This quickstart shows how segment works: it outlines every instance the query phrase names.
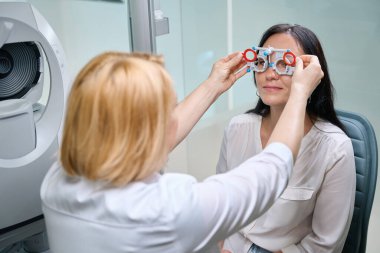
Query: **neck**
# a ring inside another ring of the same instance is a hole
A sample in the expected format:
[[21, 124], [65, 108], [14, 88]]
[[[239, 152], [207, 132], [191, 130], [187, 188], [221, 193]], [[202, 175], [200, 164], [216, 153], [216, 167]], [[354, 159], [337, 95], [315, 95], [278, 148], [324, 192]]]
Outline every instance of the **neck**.
[[[265, 147], [267, 142], [275, 127], [277, 123], [284, 108], [285, 107], [271, 107], [270, 109], [270, 113], [262, 119], [262, 123], [260, 133], [261, 131], [261, 139], [263, 147]], [[313, 125], [313, 123], [311, 119], [308, 114], [305, 115], [304, 128], [304, 135], [305, 135], [309, 132]]]
[[282, 112], [284, 108], [282, 106], [281, 108], [275, 107], [271, 107], [270, 110], [269, 114], [263, 118], [264, 127], [271, 133], [276, 125]]

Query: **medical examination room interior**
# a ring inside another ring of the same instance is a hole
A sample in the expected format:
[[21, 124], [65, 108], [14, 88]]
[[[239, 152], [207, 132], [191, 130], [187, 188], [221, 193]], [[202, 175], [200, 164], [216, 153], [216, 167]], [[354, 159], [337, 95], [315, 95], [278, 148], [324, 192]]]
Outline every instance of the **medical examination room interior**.
[[[229, 53], [244, 50], [258, 44], [262, 33], [270, 26], [279, 23], [300, 24], [313, 30], [321, 41], [328, 64], [331, 78], [336, 90], [335, 104], [337, 109], [355, 112], [365, 116], [371, 123], [379, 141], [380, 135], [380, 95], [379, 66], [380, 52], [379, 48], [380, 34], [380, 0], [271, 0], [263, 1], [241, 0], [157, 0], [161, 14], [169, 19], [169, 33], [156, 37], [156, 52], [165, 56], [165, 66], [173, 78], [179, 102], [207, 77], [214, 62]], [[101, 52], [114, 50], [125, 51], [132, 51], [128, 0], [28, 0], [32, 5], [42, 14], [56, 33], [63, 47], [69, 81], [73, 80], [78, 71], [93, 57]], [[191, 174], [200, 180], [214, 174], [225, 127], [233, 116], [243, 113], [254, 106], [257, 101], [256, 89], [252, 79], [252, 75], [248, 74], [238, 81], [234, 87], [224, 94], [210, 108], [186, 139], [171, 153], [165, 171]], [[375, 253], [380, 252], [380, 186], [376, 191], [369, 223], [366, 252]], [[17, 2], [13, 1], [0, 0], [0, 2]], [[21, 179], [13, 185], [22, 183]], [[48, 93], [41, 100], [47, 99]]]

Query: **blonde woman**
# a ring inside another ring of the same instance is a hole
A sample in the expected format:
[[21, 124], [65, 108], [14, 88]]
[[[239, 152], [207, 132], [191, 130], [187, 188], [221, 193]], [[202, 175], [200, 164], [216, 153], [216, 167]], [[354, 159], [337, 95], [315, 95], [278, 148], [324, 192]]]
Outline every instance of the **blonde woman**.
[[209, 78], [181, 103], [177, 104], [170, 78], [158, 56], [113, 52], [102, 54], [94, 58], [81, 70], [74, 83], [70, 94], [59, 161], [47, 173], [41, 188], [41, 195], [51, 251], [55, 253], [153, 252], [170, 253], [207, 252], [215, 248], [216, 243], [244, 226], [266, 210], [282, 192], [286, 185], [293, 165], [293, 158], [297, 155], [302, 135], [306, 100], [323, 75], [317, 57], [303, 56], [307, 67], [303, 69], [303, 61], [299, 58], [293, 84], [294, 88], [283, 117], [269, 141], [270, 145], [259, 155], [249, 160], [231, 173], [211, 177], [200, 183], [188, 175], [158, 173], [165, 163], [169, 153], [187, 134], [210, 105], [239, 78], [246, 72], [239, 71], [245, 64], [239, 51], [215, 62]]

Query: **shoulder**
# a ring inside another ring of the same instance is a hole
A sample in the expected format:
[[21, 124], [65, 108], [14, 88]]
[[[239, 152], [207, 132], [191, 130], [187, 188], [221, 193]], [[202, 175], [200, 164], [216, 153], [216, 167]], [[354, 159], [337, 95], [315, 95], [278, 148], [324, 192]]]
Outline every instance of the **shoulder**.
[[135, 203], [141, 202], [143, 198], [147, 206], [151, 206], [151, 210], [156, 210], [148, 215], [153, 219], [160, 219], [166, 222], [170, 222], [176, 219], [185, 209], [194, 209], [191, 205], [191, 201], [193, 194], [192, 188], [198, 182], [194, 177], [189, 175], [176, 173], [167, 173], [163, 175], [157, 175], [148, 180], [140, 182], [133, 183], [132, 187], [129, 190], [128, 199], [132, 196], [140, 196], [134, 199]]
[[[138, 222], [150, 226], [153, 224], [164, 224], [170, 227], [174, 231], [191, 230], [188, 226], [190, 220], [197, 220], [202, 214], [200, 207], [200, 196], [195, 187], [198, 183], [196, 179], [189, 175], [173, 173], [168, 173], [160, 176], [153, 185], [149, 186], [140, 183], [132, 192], [129, 192], [125, 202], [131, 204], [119, 209], [125, 213], [127, 209], [128, 221], [133, 217], [134, 222]], [[131, 209], [127, 206], [134, 206], [135, 208]], [[133, 201], [129, 202], [132, 197]]]
[[57, 185], [66, 175], [60, 163], [60, 162], [57, 161], [53, 163], [53, 164], [49, 169], [45, 176], [41, 185], [40, 192], [41, 196], [43, 200], [48, 198], [48, 197], [52, 195], [51, 188], [54, 189], [55, 185]]
[[244, 129], [249, 129], [261, 122], [261, 116], [256, 114], [250, 113], [245, 113], [233, 117], [226, 128], [226, 130], [230, 132], [231, 131], [237, 130], [240, 131], [244, 131]]
[[130, 183], [123, 187], [113, 187], [101, 182], [95, 182], [80, 178], [77, 179], [68, 177], [60, 169], [54, 170], [50, 171], [56, 175], [49, 176], [46, 180], [43, 192], [45, 196], [43, 199], [45, 205], [51, 208], [73, 216], [78, 216], [94, 222], [102, 222], [110, 224], [120, 223], [124, 225], [139, 224], [146, 224], [169, 223], [174, 222], [184, 209], [189, 208], [188, 201], [192, 197], [191, 185], [197, 182], [195, 178], [190, 175], [169, 173], [164, 175], [154, 174], [147, 178], [142, 180]]
[[314, 132], [316, 137], [323, 139], [331, 144], [336, 144], [333, 146], [338, 146], [343, 144], [346, 143], [351, 143], [351, 139], [343, 132], [343, 130], [329, 122], [323, 121], [317, 121], [313, 127]]
[[190, 186], [198, 182], [197, 181], [193, 176], [177, 173], [167, 173], [163, 175], [162, 175], [159, 181], [159, 184], [160, 190], [166, 191], [170, 195], [177, 195], [186, 194]]
[[253, 113], [245, 113], [233, 117], [230, 121], [229, 125], [234, 125], [247, 124], [254, 123], [260, 121], [261, 121], [261, 116]]
[[315, 146], [319, 146], [328, 151], [332, 155], [337, 157], [348, 156], [354, 156], [352, 144], [351, 139], [338, 127], [329, 122], [323, 121], [317, 121], [313, 128], [313, 134], [310, 136], [314, 137], [312, 141]]

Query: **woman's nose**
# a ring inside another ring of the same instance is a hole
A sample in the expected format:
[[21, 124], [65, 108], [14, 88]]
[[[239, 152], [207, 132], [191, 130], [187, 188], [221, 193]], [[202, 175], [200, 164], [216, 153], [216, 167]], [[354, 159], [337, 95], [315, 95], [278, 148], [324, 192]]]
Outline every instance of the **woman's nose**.
[[279, 78], [279, 76], [274, 67], [274, 63], [269, 63], [269, 65], [265, 72], [266, 74], [267, 81], [268, 80], [278, 80]]

